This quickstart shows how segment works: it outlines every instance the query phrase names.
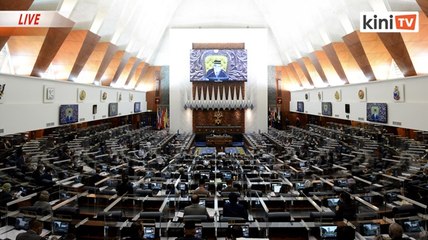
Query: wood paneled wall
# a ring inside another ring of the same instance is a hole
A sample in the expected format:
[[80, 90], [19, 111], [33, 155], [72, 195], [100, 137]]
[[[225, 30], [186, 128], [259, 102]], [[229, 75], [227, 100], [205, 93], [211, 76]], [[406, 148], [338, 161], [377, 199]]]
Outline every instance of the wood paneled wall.
[[[193, 110], [193, 131], [196, 133], [213, 133], [218, 134], [229, 133], [227, 134], [244, 133], [245, 131], [245, 110], [219, 110], [221, 111], [213, 110]], [[223, 116], [220, 124], [215, 124], [215, 118], [214, 114], [220, 111]]]

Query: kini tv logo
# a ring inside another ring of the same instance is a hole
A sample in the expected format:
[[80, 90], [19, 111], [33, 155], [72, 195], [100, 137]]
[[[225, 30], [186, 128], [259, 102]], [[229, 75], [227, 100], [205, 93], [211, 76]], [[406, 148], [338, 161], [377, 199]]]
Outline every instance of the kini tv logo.
[[419, 32], [419, 13], [417, 12], [362, 12], [360, 14], [360, 32]]

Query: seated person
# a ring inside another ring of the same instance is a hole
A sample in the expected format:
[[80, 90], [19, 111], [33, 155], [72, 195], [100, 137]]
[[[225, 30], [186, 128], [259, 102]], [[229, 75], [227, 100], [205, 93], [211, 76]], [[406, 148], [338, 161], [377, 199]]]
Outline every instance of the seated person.
[[184, 235], [185, 236], [176, 238], [176, 240], [200, 240], [200, 238], [196, 237], [195, 238], [196, 230], [195, 223], [193, 222], [186, 222], [184, 226]]
[[125, 193], [132, 194], [133, 194], [133, 186], [131, 182], [129, 182], [129, 180], [128, 175], [124, 173], [123, 175], [122, 173], [122, 179], [121, 183], [117, 185], [116, 190], [118, 195], [121, 196], [125, 194]]
[[224, 204], [223, 209], [223, 216], [226, 217], [232, 217], [243, 218], [244, 220], [248, 220], [248, 213], [244, 206], [238, 203], [238, 194], [231, 192], [229, 195], [229, 202]]
[[44, 173], [44, 166], [41, 164], [40, 163], [37, 167], [37, 168], [32, 174], [32, 178], [34, 179], [35, 183], [40, 184], [42, 183], [42, 176]]
[[238, 189], [234, 187], [233, 186], [233, 181], [234, 180], [230, 179], [226, 181], [226, 185], [227, 185], [223, 190], [222, 188], [222, 192], [238, 192]]
[[392, 240], [405, 240], [409, 238], [403, 238], [403, 228], [397, 223], [391, 223], [389, 227], [389, 235], [391, 239]]
[[130, 239], [134, 240], [143, 239], [143, 236], [144, 232], [143, 227], [141, 223], [142, 222], [133, 222], [130, 228], [130, 230], [128, 236], [123, 237], [123, 239]]
[[42, 214], [48, 214], [52, 212], [52, 208], [49, 202], [49, 196], [50, 198], [49, 192], [44, 190], [45, 191], [41, 191], [39, 196], [39, 200], [35, 202], [33, 206], [36, 207], [40, 208]]
[[339, 197], [340, 197], [340, 199], [339, 203], [336, 207], [336, 220], [341, 221], [344, 219], [351, 220], [355, 220], [356, 216], [357, 208], [356, 204], [352, 201], [350, 194], [346, 192], [342, 192]]
[[191, 205], [184, 208], [184, 215], [203, 215], [208, 216], [208, 214], [205, 206], [200, 205], [199, 203], [200, 199], [198, 195], [197, 194], [193, 194], [191, 197]]
[[46, 238], [41, 237], [40, 234], [41, 234], [43, 229], [43, 223], [39, 221], [34, 219], [30, 222], [29, 226], [29, 230], [25, 232], [21, 233], [17, 235], [16, 240], [43, 240]]
[[206, 195], [207, 197], [210, 196], [210, 192], [205, 188], [205, 181], [204, 179], [200, 179], [199, 181], [199, 185], [193, 192], [193, 194], [202, 195]]
[[0, 206], [5, 207], [6, 207], [7, 202], [9, 202], [13, 200], [13, 197], [11, 193], [10, 194], [11, 188], [11, 184], [9, 183], [4, 183], [2, 186], [0, 194]]

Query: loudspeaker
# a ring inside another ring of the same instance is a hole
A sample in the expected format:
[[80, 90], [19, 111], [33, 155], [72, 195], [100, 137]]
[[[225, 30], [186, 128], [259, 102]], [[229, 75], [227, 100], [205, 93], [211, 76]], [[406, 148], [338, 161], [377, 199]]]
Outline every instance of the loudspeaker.
[[345, 113], [349, 114], [350, 112], [350, 104], [345, 104]]

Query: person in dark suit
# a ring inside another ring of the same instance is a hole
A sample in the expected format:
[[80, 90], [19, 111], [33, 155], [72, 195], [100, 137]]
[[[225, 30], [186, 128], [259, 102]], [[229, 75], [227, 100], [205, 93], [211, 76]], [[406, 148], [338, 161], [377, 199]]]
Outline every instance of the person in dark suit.
[[220, 60], [216, 60], [212, 63], [214, 63], [213, 68], [208, 70], [205, 77], [205, 80], [215, 81], [219, 81], [228, 80], [229, 78], [229, 77], [225, 71], [221, 68], [221, 62]]
[[227, 185], [223, 190], [222, 188], [222, 192], [238, 192], [238, 189], [234, 187], [233, 186], [233, 181], [234, 180], [230, 179], [226, 181], [226, 185]]
[[196, 227], [194, 222], [190, 221], [188, 222], [186, 222], [184, 226], [184, 235], [185, 236], [176, 238], [176, 240], [200, 240], [200, 238], [196, 237], [195, 238], [196, 231]]
[[208, 216], [208, 214], [205, 206], [203, 206], [199, 205], [199, 203], [200, 199], [198, 195], [194, 194], [191, 197], [191, 205], [184, 208], [184, 215], [204, 215]]
[[50, 196], [48, 191], [44, 190], [42, 191], [41, 191], [39, 196], [39, 200], [35, 202], [33, 206], [40, 208], [42, 214], [48, 214], [52, 213], [52, 208], [49, 202], [49, 200]]
[[129, 236], [126, 236], [122, 239], [133, 240], [140, 240], [144, 239], [143, 237], [144, 233], [143, 224], [142, 226], [141, 222], [133, 222], [130, 228]]
[[225, 203], [223, 207], [223, 216], [226, 217], [235, 217], [242, 218], [246, 220], [248, 220], [248, 213], [244, 206], [238, 203], [238, 194], [231, 192], [229, 195], [229, 203]]
[[127, 174], [125, 173], [123, 174], [122, 175], [122, 181], [121, 183], [117, 185], [116, 190], [118, 195], [121, 196], [126, 193], [131, 194], [133, 194], [133, 186], [131, 182], [129, 182], [129, 179]]
[[30, 222], [29, 226], [29, 230], [26, 232], [21, 233], [17, 235], [16, 240], [42, 240], [46, 239], [42, 237], [39, 235], [42, 233], [43, 225], [40, 221], [34, 219]]
[[13, 199], [13, 197], [11, 193], [10, 194], [11, 188], [11, 184], [9, 183], [4, 183], [1, 188], [2, 191], [0, 193], [0, 206], [6, 207], [7, 202], [12, 201]]
[[355, 220], [356, 216], [357, 208], [356, 204], [352, 201], [350, 194], [346, 192], [342, 192], [339, 197], [340, 197], [340, 199], [339, 203], [336, 207], [336, 220], [341, 221], [344, 219], [351, 220]]

